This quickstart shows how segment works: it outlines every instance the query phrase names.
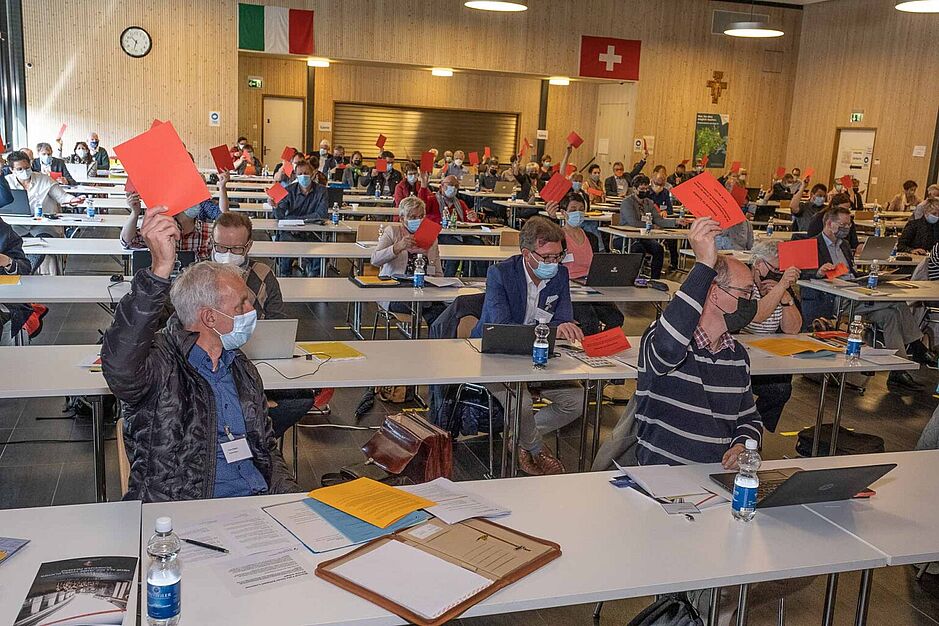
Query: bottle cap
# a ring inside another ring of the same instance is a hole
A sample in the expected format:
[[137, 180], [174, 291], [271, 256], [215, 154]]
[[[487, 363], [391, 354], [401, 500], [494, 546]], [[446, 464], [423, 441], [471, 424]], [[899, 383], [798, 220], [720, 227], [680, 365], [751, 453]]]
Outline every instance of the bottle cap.
[[854, 317], [854, 321], [859, 322], [861, 321], [861, 315], [857, 314]]
[[757, 450], [758, 448], [758, 444], [756, 440], [752, 439], [747, 439], [745, 444], [745, 448], [748, 450]]
[[155, 531], [162, 533], [170, 532], [173, 530], [172, 521], [170, 517], [158, 517], [155, 522]]

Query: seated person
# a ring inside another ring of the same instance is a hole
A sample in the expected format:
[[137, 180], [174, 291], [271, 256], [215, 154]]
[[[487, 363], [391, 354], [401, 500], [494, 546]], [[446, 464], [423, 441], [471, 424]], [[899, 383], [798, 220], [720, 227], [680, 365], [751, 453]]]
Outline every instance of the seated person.
[[88, 144], [92, 158], [95, 160], [96, 166], [96, 170], [101, 170], [108, 171], [110, 168], [110, 162], [109, 155], [106, 149], [100, 146], [100, 140], [98, 134], [93, 131], [89, 136]]
[[[13, 275], [28, 275], [32, 268], [29, 260], [23, 251], [21, 237], [14, 232], [13, 228], [0, 218], [0, 276]], [[26, 304], [0, 304], [0, 346], [8, 346], [13, 345], [13, 339], [19, 332], [27, 318], [32, 314], [33, 308]], [[0, 181], [0, 201], [6, 200], [7, 205], [12, 199], [9, 190], [5, 188], [5, 181]]]
[[419, 177], [418, 167], [413, 162], [407, 162], [403, 168], [405, 176], [394, 188], [394, 206], [399, 206], [401, 201], [408, 196], [417, 196], [422, 186]]
[[318, 157], [319, 155], [320, 162], [319, 171], [325, 175], [327, 175], [338, 165], [339, 161], [335, 158], [331, 152], [328, 140], [324, 139], [320, 141]]
[[647, 150], [643, 159], [636, 163], [632, 170], [627, 175], [625, 172], [625, 167], [623, 163], [618, 161], [613, 164], [613, 175], [607, 178], [604, 183], [605, 189], [607, 195], [623, 197], [627, 195], [630, 187], [635, 185], [633, 178], [639, 175], [646, 163], [648, 156]]
[[[651, 215], [654, 225], [660, 228], [674, 228], [681, 224], [679, 220], [662, 216], [649, 196], [650, 192], [650, 181], [645, 175], [638, 175], [634, 180], [635, 186], [634, 190], [623, 198], [620, 208], [620, 224], [640, 228], [645, 228], [645, 214]], [[664, 262], [664, 249], [661, 243], [652, 239], [641, 238], [631, 240], [632, 249], [636, 249], [652, 257], [650, 275], [652, 279], [660, 279]], [[677, 259], [672, 259], [671, 264], [677, 266]]]
[[[574, 322], [567, 270], [559, 265], [565, 255], [563, 247], [564, 233], [556, 223], [542, 216], [534, 216], [528, 220], [520, 231], [519, 242], [521, 253], [490, 267], [487, 274], [485, 298], [479, 322], [472, 333], [472, 337], [481, 337], [484, 324], [534, 324], [544, 322], [556, 328], [558, 338], [581, 341], [584, 335]], [[531, 394], [529, 385], [522, 385], [521, 412], [517, 442], [519, 449], [518, 465], [526, 473], [532, 475], [563, 473], [564, 468], [560, 460], [554, 457], [542, 441], [542, 436], [563, 427], [578, 418], [582, 412], [583, 390], [577, 383], [551, 384], [542, 386], [538, 394], [552, 403], [532, 415]]]
[[899, 238], [897, 246], [898, 252], [907, 252], [919, 255], [926, 255], [939, 241], [939, 198], [929, 198], [924, 204], [922, 218], [909, 220], [903, 229]]
[[667, 183], [673, 187], [678, 186], [690, 178], [690, 177], [686, 170], [686, 166], [684, 162], [677, 164], [674, 171], [667, 179]]
[[[835, 194], [831, 199], [828, 207], [823, 211], [814, 214], [810, 222], [807, 231], [808, 237], [814, 237], [822, 232], [825, 213], [833, 208], [841, 208], [852, 209], [852, 202], [850, 197], [846, 194]], [[856, 226], [852, 216], [851, 225], [847, 240], [852, 250], [860, 251], [862, 248], [857, 233]]]
[[916, 206], [913, 211], [912, 218], [917, 219], [922, 217], [926, 204], [930, 199], [939, 198], [939, 185], [934, 184], [927, 187], [926, 198]]
[[[562, 229], [564, 234], [567, 257], [561, 262], [567, 268], [570, 280], [583, 279], [588, 275], [595, 251], [599, 251], [596, 237], [582, 228], [585, 218], [585, 207], [581, 194], [571, 191], [559, 202], [546, 202], [546, 211], [554, 218], [560, 210], [560, 216], [566, 221]], [[584, 335], [592, 335], [607, 329], [622, 326], [625, 318], [614, 303], [592, 303], [580, 302], [572, 304], [574, 318], [580, 326]]]
[[799, 183], [790, 201], [790, 208], [792, 216], [793, 231], [808, 231], [812, 220], [816, 213], [821, 212], [826, 203], [827, 193], [827, 188], [824, 184], [818, 183], [812, 187], [809, 200], [805, 201], [801, 200], [803, 188], [808, 184], [809, 178], [799, 182]]
[[[152, 268], [136, 273], [131, 292], [120, 301], [111, 327], [106, 331], [101, 352], [103, 374], [115, 396], [124, 403], [124, 435], [131, 467], [128, 498], [151, 502], [299, 492], [273, 437], [261, 380], [256, 368], [239, 349], [250, 337], [257, 319], [251, 295], [238, 268], [214, 263], [198, 263], [189, 267], [172, 284], [169, 277], [175, 265], [178, 227], [165, 213], [166, 207], [151, 207], [140, 230], [153, 256]], [[246, 455], [226, 456], [221, 445], [233, 439], [245, 439]], [[169, 296], [175, 311], [164, 329], [156, 331], [157, 321]]]
[[53, 178], [59, 178], [52, 173], [59, 174], [64, 178], [68, 185], [76, 185], [77, 183], [68, 171], [65, 165], [65, 161], [60, 158], [53, 157], [53, 150], [51, 145], [45, 142], [37, 143], [37, 149], [38, 157], [33, 160], [31, 166], [34, 171], [51, 176]]
[[749, 250], [753, 247], [754, 241], [754, 235], [752, 225], [749, 219], [745, 219], [744, 221], [722, 230], [715, 239], [718, 250], [739, 250], [744, 251]]
[[902, 191], [891, 200], [886, 207], [886, 211], [913, 211], [916, 206], [922, 201], [917, 195], [918, 185], [914, 180], [906, 180], [902, 186]]
[[[287, 194], [273, 209], [274, 218], [279, 219], [327, 220], [329, 216], [328, 195], [327, 188], [314, 182], [314, 177], [317, 171], [309, 161], [303, 161], [295, 169], [297, 181], [287, 187]], [[278, 231], [278, 241], [294, 241], [313, 242], [319, 240], [318, 233], [298, 231]], [[301, 260], [301, 267], [303, 275], [310, 277], [320, 276], [322, 259], [312, 259], [306, 258]], [[287, 257], [278, 259], [278, 271], [281, 276], [291, 276], [293, 259]]]
[[260, 160], [256, 158], [252, 144], [246, 144], [238, 159], [234, 161], [235, 172], [239, 175], [257, 176], [261, 174], [264, 167]]
[[[875, 323], [880, 330], [885, 347], [896, 350], [898, 356], [922, 362], [935, 362], [937, 357], [922, 344], [923, 333], [909, 306], [903, 302], [861, 302], [855, 308], [855, 313], [860, 315], [868, 322]], [[845, 264], [850, 273], [840, 278], [852, 278], [856, 276], [853, 253], [846, 241], [850, 226], [851, 215], [849, 209], [835, 208], [825, 212], [823, 232], [816, 237], [820, 267], [816, 270], [802, 270], [801, 279], [823, 279], [826, 272], [834, 268], [840, 263]], [[810, 330], [815, 319], [821, 317], [836, 318], [835, 296], [805, 286], [801, 290], [804, 330]], [[923, 387], [905, 371], [891, 371], [888, 376], [888, 387], [892, 385], [911, 390], [919, 390]]]
[[363, 166], [363, 154], [359, 151], [354, 151], [351, 156], [349, 166], [343, 170], [342, 183], [352, 189], [359, 187], [367, 187], [368, 177], [365, 169]]
[[606, 198], [606, 194], [605, 187], [601, 178], [601, 168], [599, 164], [593, 163], [588, 168], [587, 178], [584, 182], [584, 189], [588, 194], [592, 191], [598, 193], [599, 195], [590, 194], [599, 202], [604, 202]]
[[[379, 276], [385, 277], [396, 276], [413, 276], [415, 259], [419, 253], [425, 257], [425, 276], [442, 276], [438, 245], [436, 241], [426, 250], [417, 247], [414, 235], [427, 215], [424, 201], [414, 195], [404, 198], [398, 207], [398, 222], [385, 225], [370, 261], [373, 266], [380, 268]], [[429, 327], [445, 308], [445, 304], [438, 302], [424, 302], [422, 306], [422, 316]], [[400, 302], [383, 303], [389, 311], [400, 313], [411, 313], [410, 303]]]
[[82, 164], [86, 165], [86, 172], [87, 176], [92, 177], [96, 176], [98, 167], [97, 162], [91, 154], [88, 144], [82, 141], [75, 143], [73, 154], [63, 160], [68, 164]]
[[757, 302], [752, 300], [753, 280], [751, 270], [737, 260], [718, 254], [714, 240], [720, 230], [719, 224], [711, 218], [698, 218], [691, 227], [689, 240], [697, 260], [676, 296], [665, 308], [660, 318], [652, 323], [641, 338], [638, 366], [636, 419], [638, 423], [637, 459], [640, 465], [668, 464], [675, 465], [721, 462], [726, 469], [736, 469], [738, 456], [747, 439], [762, 440], [763, 427], [751, 393], [749, 358], [746, 349], [731, 336], [752, 321], [757, 308]]
[[499, 167], [498, 160], [492, 157], [485, 166], [481, 167], [479, 177], [480, 189], [484, 191], [490, 191], [494, 190], [496, 183], [500, 180], [498, 175]]
[[305, 160], [302, 152], [297, 151], [292, 156], [290, 160], [293, 169], [289, 175], [287, 175], [283, 167], [283, 163], [278, 163], [275, 167], [273, 175], [273, 180], [276, 182], [280, 182], [285, 188], [296, 180], [296, 173], [295, 169], [298, 164]]
[[[428, 218], [446, 226], [455, 215], [457, 222], [470, 223], [478, 223], [482, 220], [475, 210], [468, 207], [466, 203], [458, 197], [460, 182], [455, 176], [446, 176], [441, 180], [437, 193], [431, 193], [429, 186], [429, 174], [425, 173], [422, 177], [422, 185], [417, 196], [422, 199], [426, 205]], [[437, 239], [440, 244], [484, 245], [480, 237], [463, 235], [441, 234]], [[448, 260], [443, 263], [444, 275], [448, 277], [455, 277], [461, 260]], [[464, 265], [463, 276], [481, 276], [481, 271], [476, 262], [463, 261]]]
[[242, 136], [237, 139], [236, 144], [232, 146], [229, 150], [231, 156], [233, 160], [238, 159], [248, 142], [247, 137]]
[[380, 157], [386, 160], [388, 169], [384, 172], [380, 172], [373, 167], [366, 182], [367, 188], [366, 195], [375, 195], [377, 188], [381, 196], [386, 197], [391, 197], [396, 186], [402, 179], [402, 173], [394, 169], [394, 162], [395, 156], [391, 151], [385, 150], [381, 152]]
[[[744, 330], [756, 334], [767, 334], [778, 333], [795, 334], [800, 332], [802, 327], [802, 317], [792, 288], [800, 275], [800, 271], [792, 266], [781, 273], [778, 262], [778, 240], [764, 239], [754, 244], [751, 255], [751, 268], [753, 279], [753, 297], [757, 302], [756, 314]], [[791, 374], [752, 376], [752, 392], [756, 397], [756, 406], [765, 428], [771, 432], [775, 432], [782, 412], [792, 393]]]
[[793, 195], [793, 190], [796, 186], [796, 182], [791, 173], [786, 173], [782, 179], [778, 180], [773, 183], [771, 192], [767, 200], [774, 201], [780, 201], [791, 200]]
[[453, 154], [452, 162], [449, 162], [441, 174], [442, 177], [455, 176], [459, 181], [465, 174], [470, 173], [469, 167], [464, 167], [465, 154], [463, 150], [456, 150]]
[[[227, 172], [218, 173], [220, 195], [218, 203], [210, 198], [169, 218], [175, 221], [178, 228], [177, 247], [179, 251], [194, 251], [198, 261], [211, 259], [211, 226], [218, 217], [229, 210], [229, 202], [226, 188], [231, 175]], [[146, 249], [147, 243], [137, 226], [142, 210], [140, 195], [133, 193], [126, 196], [130, 213], [121, 231], [120, 238], [123, 247], [127, 249]]]

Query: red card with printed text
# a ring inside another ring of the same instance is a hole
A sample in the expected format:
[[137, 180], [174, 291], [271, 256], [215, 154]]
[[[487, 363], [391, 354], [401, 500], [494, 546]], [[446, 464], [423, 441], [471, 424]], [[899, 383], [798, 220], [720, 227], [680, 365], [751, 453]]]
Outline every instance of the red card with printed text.
[[[149, 207], [168, 206], [167, 215], [175, 215], [210, 198], [210, 194], [202, 177], [171, 122], [167, 122], [154, 127], [131, 139], [114, 147], [114, 151], [129, 176], [133, 176], [134, 182], [143, 201]], [[158, 154], [160, 159], [153, 159]]]
[[590, 357], [605, 357], [617, 354], [631, 347], [621, 327], [616, 327], [593, 335], [585, 336], [581, 343], [586, 354]]
[[379, 134], [378, 138], [376, 140], [376, 144], [375, 144], [379, 149], [383, 149], [387, 139], [383, 134]]
[[470, 165], [475, 166], [479, 164], [479, 157], [478, 153], [474, 151], [475, 152], [470, 152], [468, 156]]
[[283, 161], [287, 161], [291, 160], [296, 153], [295, 149], [289, 146], [285, 146], [284, 150], [282, 151], [281, 160]]
[[849, 272], [847, 266], [843, 263], [838, 263], [834, 269], [826, 271], [825, 275], [828, 280], [832, 280]]
[[785, 175], [786, 171], [785, 167], [780, 166], [776, 169], [775, 174], [775, 178], [780, 179]]
[[272, 199], [274, 204], [278, 204], [281, 200], [287, 196], [288, 194], [287, 190], [279, 183], [275, 183], [266, 190], [266, 194]]
[[388, 163], [386, 159], [380, 158], [375, 161], [375, 169], [380, 172], [384, 172], [388, 171]]
[[431, 151], [426, 151], [421, 155], [420, 171], [424, 173], [432, 173], [434, 167], [435, 159], [435, 154]]
[[568, 192], [571, 188], [572, 184], [570, 180], [556, 172], [540, 192], [540, 197], [547, 202], [550, 201], [559, 202]]
[[484, 157], [487, 158], [491, 158], [491, 150], [490, 146], [485, 146], [484, 149]]
[[574, 148], [578, 148], [582, 145], [584, 141], [575, 131], [571, 131], [567, 138], [568, 144]]
[[430, 219], [424, 219], [418, 229], [414, 234], [415, 243], [420, 249], [429, 250], [436, 240], [442, 228], [440, 224]]
[[818, 244], [815, 238], [781, 242], [778, 246], [778, 266], [782, 272], [790, 267], [794, 267], [798, 269], [815, 269], [819, 267], [818, 254]]
[[294, 169], [294, 167], [291, 161], [287, 160], [283, 162], [282, 169], [286, 176], [292, 176]]
[[730, 172], [730, 173], [734, 174], [738, 173], [741, 167], [741, 162], [739, 161], [733, 161], [731, 165]]
[[673, 195], [681, 201], [682, 205], [698, 218], [711, 217], [718, 221], [721, 227], [725, 229], [744, 221], [745, 217], [739, 205], [723, 185], [711, 174], [705, 171], [672, 189]]
[[234, 166], [230, 150], [228, 146], [224, 144], [210, 149], [210, 153], [216, 167], [219, 172], [227, 172], [233, 170]]
[[67, 128], [67, 124], [63, 123], [60, 128], [56, 137], [57, 140], [62, 139], [64, 135]]

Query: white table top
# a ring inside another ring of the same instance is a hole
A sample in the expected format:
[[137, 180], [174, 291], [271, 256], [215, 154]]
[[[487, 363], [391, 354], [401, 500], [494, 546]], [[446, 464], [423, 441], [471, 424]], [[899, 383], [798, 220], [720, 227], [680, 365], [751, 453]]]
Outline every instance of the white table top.
[[[883, 266], [904, 266], [915, 267], [928, 257], [917, 255], [910, 255], [910, 260], [903, 259], [891, 258], [877, 261]], [[739, 261], [749, 264], [751, 259], [751, 252], [744, 250], [722, 250], [718, 253], [732, 256]], [[694, 258], [696, 253], [690, 248], [685, 248], [679, 251], [680, 255]], [[859, 267], [871, 265], [872, 260], [855, 259], [854, 264]]]
[[[464, 616], [471, 617], [793, 577], [879, 567], [886, 563], [884, 555], [803, 507], [787, 507], [759, 513], [749, 525], [734, 521], [727, 506], [710, 509], [689, 523], [683, 516], [665, 516], [658, 504], [634, 491], [616, 489], [607, 482], [613, 471], [459, 483], [465, 489], [514, 511], [498, 523], [559, 543], [563, 556], [470, 609]], [[183, 625], [211, 623], [224, 615], [226, 625], [268, 623], [275, 614], [277, 623], [331, 624], [398, 624], [402, 621], [372, 604], [318, 578], [307, 583], [287, 586], [250, 596], [233, 597], [209, 568], [197, 564], [185, 570], [186, 584], [200, 593], [183, 594]], [[263, 505], [300, 499], [296, 495], [152, 504], [144, 505], [143, 527], [148, 528], [159, 515], [170, 515], [178, 528], [218, 514], [258, 509]], [[336, 551], [322, 555], [303, 553], [311, 565], [343, 553]]]
[[349, 216], [374, 217], [374, 216], [393, 217], [398, 215], [398, 208], [391, 206], [353, 206], [358, 203], [349, 202], [351, 206], [339, 209], [340, 215]]
[[[140, 535], [141, 503], [136, 501], [110, 503], [0, 510], [0, 535], [32, 540], [0, 567], [0, 623], [13, 624], [41, 563], [90, 556], [119, 556], [140, 557]], [[137, 601], [138, 587], [135, 580], [130, 593], [127, 612], [123, 624], [127, 626], [137, 624]]]
[[811, 279], [809, 280], [799, 280], [797, 284], [804, 288], [811, 288], [858, 302], [907, 302], [939, 300], [939, 282], [929, 281], [902, 281], [912, 287], [908, 288], [895, 287], [886, 282], [881, 282], [873, 293], [866, 289], [866, 286], [852, 285], [837, 279], [830, 281], [822, 279]]

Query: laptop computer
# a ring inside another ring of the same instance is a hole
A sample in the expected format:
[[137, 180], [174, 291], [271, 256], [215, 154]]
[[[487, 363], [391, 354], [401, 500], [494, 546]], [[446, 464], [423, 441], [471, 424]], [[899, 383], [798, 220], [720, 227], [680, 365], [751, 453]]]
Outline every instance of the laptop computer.
[[460, 187], [464, 189], [471, 189], [475, 187], [476, 181], [476, 176], [470, 173], [466, 173], [468, 174], [464, 174], [460, 181]]
[[755, 204], [755, 209], [753, 221], [756, 222], [764, 223], [768, 222], [771, 217], [775, 217], [775, 213], [778, 206], [774, 205], [760, 204]]
[[[757, 498], [756, 508], [765, 508], [816, 503], [851, 499], [896, 467], [896, 463], [878, 465], [806, 470], [798, 468], [784, 468], [758, 472], [760, 483]], [[733, 494], [735, 472], [710, 474], [711, 480]]]
[[[131, 270], [132, 274], [136, 274], [139, 270], [151, 268], [152, 262], [152, 256], [149, 250], [133, 250], [131, 257]], [[195, 251], [177, 251], [177, 257], [175, 267], [170, 277], [174, 277], [180, 273], [184, 268], [196, 262]]]
[[581, 284], [593, 287], [616, 287], [633, 286], [635, 280], [638, 276], [645, 256], [641, 253], [609, 253], [607, 254], [594, 254], [588, 274], [585, 278], [573, 281]]
[[27, 191], [19, 189], [11, 190], [13, 197], [13, 202], [0, 208], [0, 215], [19, 216], [32, 216], [33, 213], [28, 201]]
[[508, 181], [497, 181], [492, 192], [500, 194], [512, 194], [515, 188], [515, 183]]
[[[497, 324], [484, 324], [482, 331], [481, 353], [488, 354], [531, 355], [535, 337], [534, 333], [535, 325]], [[556, 329], [551, 327], [548, 339], [549, 345], [549, 356], [554, 353], [556, 337]]]
[[298, 323], [298, 319], [270, 319], [266, 320], [258, 320], [250, 339], [240, 350], [251, 360], [275, 359], [283, 359], [292, 358], [295, 348]]
[[883, 260], [888, 259], [891, 255], [898, 242], [898, 237], [869, 237], [866, 241], [858, 259], [863, 260]]

